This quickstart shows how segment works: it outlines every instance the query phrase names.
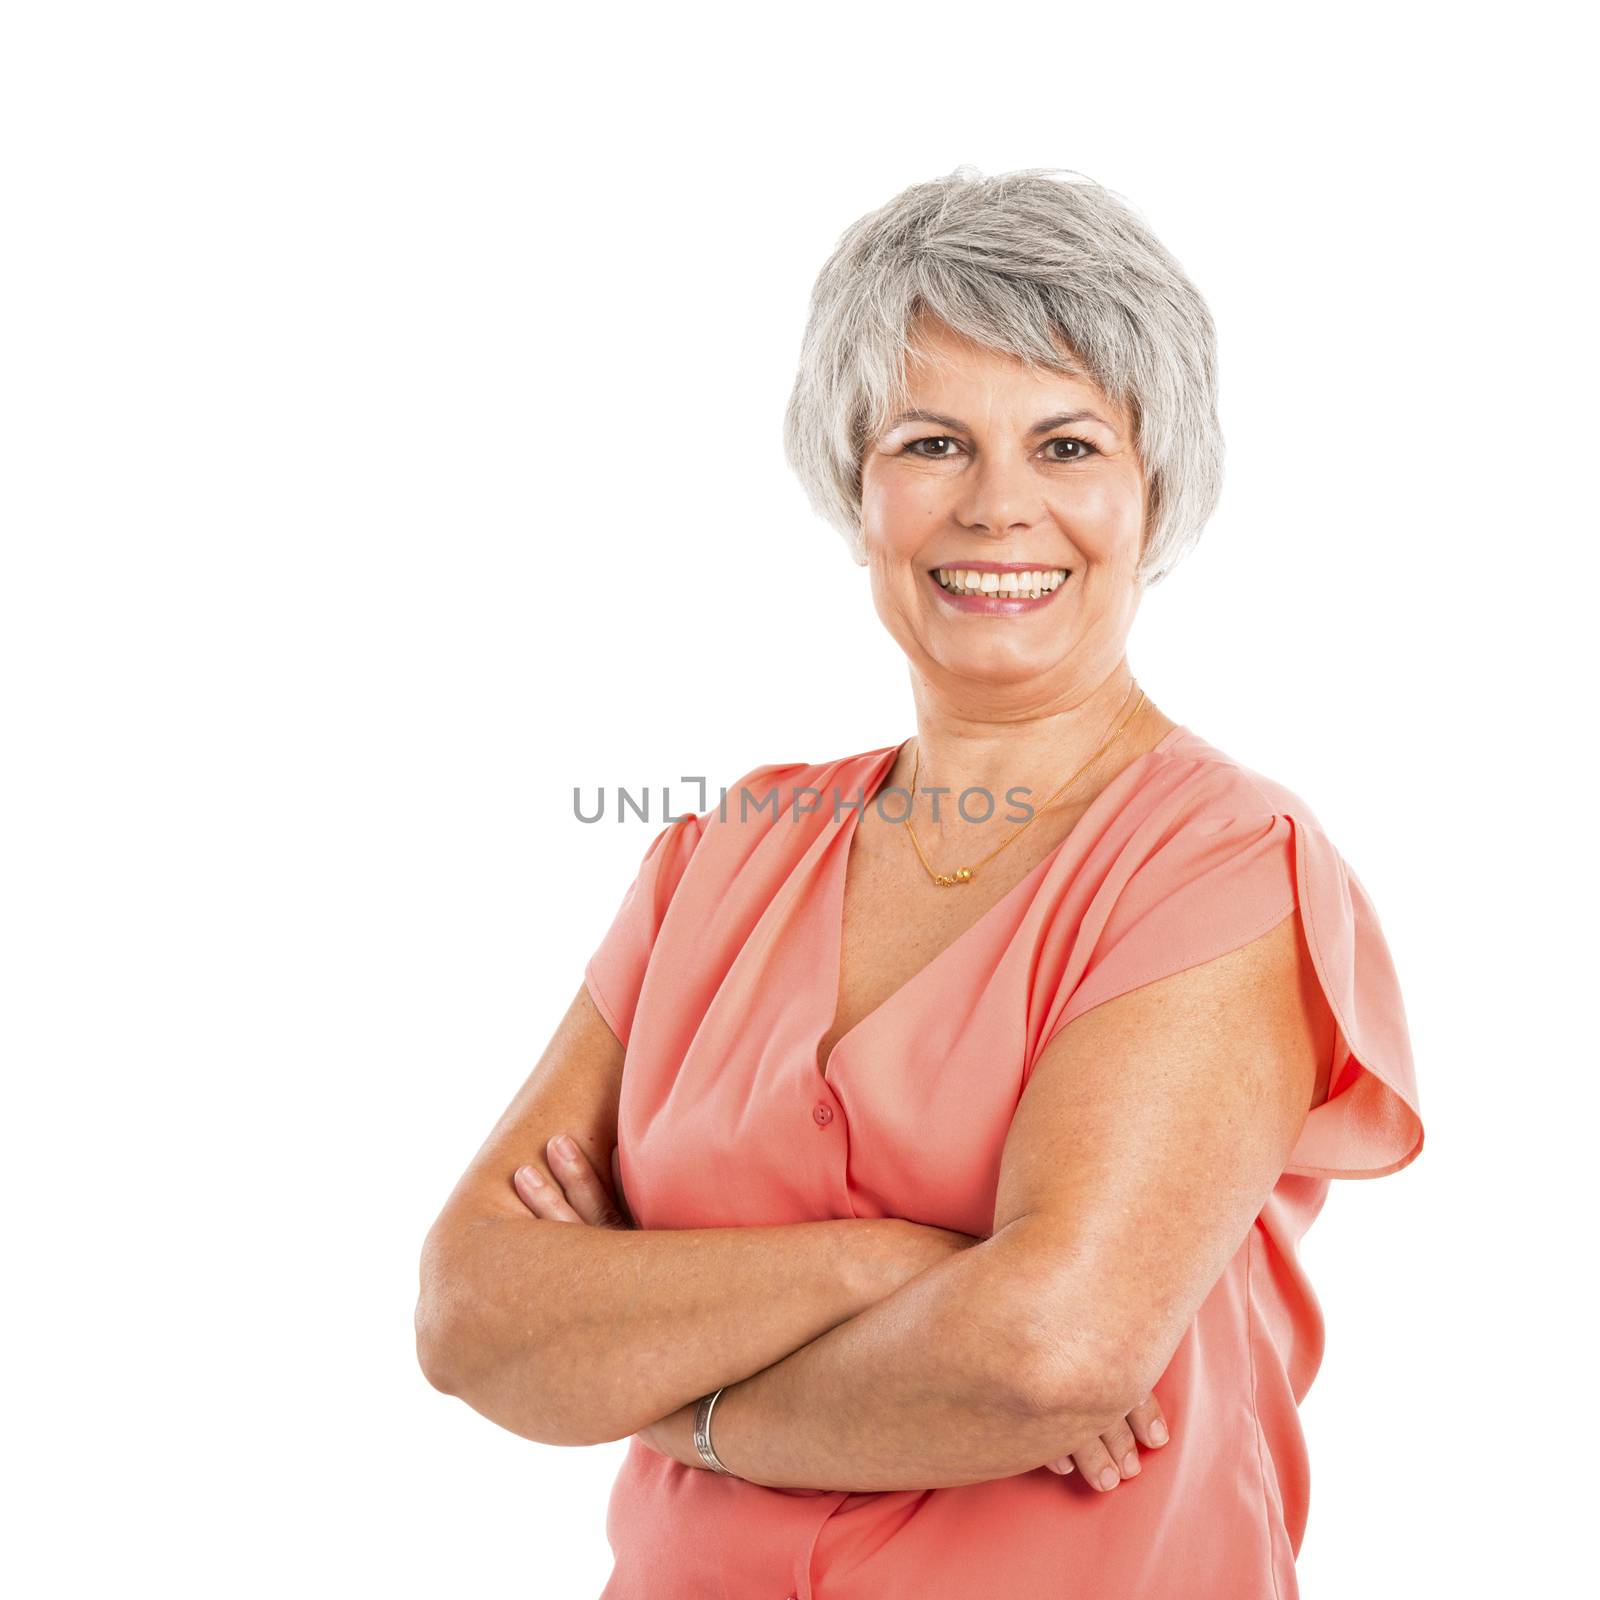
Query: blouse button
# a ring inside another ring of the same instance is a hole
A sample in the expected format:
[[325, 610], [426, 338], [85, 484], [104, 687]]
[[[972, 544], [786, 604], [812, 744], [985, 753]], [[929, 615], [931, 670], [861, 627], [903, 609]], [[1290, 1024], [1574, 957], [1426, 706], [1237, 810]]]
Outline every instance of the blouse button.
[[813, 1112], [814, 1119], [819, 1126], [824, 1126], [831, 1122], [834, 1114], [832, 1108], [824, 1102], [819, 1101], [814, 1107]]

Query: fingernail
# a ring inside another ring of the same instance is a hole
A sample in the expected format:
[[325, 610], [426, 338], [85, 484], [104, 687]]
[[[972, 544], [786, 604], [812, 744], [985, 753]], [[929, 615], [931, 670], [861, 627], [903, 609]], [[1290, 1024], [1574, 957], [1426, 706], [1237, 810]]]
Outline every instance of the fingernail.
[[517, 1176], [530, 1186], [535, 1187], [542, 1186], [544, 1180], [537, 1168], [531, 1165], [525, 1165], [517, 1170]]
[[1152, 1421], [1149, 1431], [1152, 1441], [1157, 1445], [1164, 1445], [1168, 1439], [1168, 1432], [1164, 1422], [1158, 1419]]
[[1101, 1474], [1099, 1479], [1100, 1487], [1106, 1491], [1117, 1487], [1121, 1480], [1116, 1468], [1108, 1466]]
[[1124, 1477], [1136, 1476], [1141, 1470], [1136, 1452], [1131, 1451], [1122, 1461], [1122, 1472]]
[[555, 1147], [562, 1156], [568, 1159], [574, 1159], [578, 1153], [573, 1140], [569, 1136], [561, 1135], [554, 1140]]

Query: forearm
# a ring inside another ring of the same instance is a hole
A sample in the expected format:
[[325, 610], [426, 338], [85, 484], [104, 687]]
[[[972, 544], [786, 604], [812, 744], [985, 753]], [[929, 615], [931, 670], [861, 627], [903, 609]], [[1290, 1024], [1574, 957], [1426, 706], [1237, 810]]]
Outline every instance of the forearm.
[[428, 1242], [417, 1327], [430, 1379], [512, 1433], [550, 1444], [590, 1444], [623, 1438], [711, 1390], [760, 1371], [860, 1312], [966, 1240], [966, 1236], [892, 1219], [841, 1219], [772, 1226], [666, 1230], [612, 1229], [496, 1215]]
[[859, 1491], [922, 1489], [982, 1482], [1033, 1470], [1119, 1422], [1128, 1407], [1086, 1381], [1076, 1397], [1043, 1371], [1028, 1313], [1020, 1295], [1015, 1251], [1025, 1248], [1020, 1224], [947, 1259], [781, 1361], [724, 1391], [714, 1408], [712, 1434], [718, 1456], [730, 1472], [761, 1485]]

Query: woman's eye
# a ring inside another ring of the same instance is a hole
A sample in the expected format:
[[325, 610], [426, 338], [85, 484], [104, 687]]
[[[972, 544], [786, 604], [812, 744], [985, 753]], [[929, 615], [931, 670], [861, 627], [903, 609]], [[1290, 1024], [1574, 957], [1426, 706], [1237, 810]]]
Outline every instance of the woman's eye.
[[1058, 454], [1051, 458], [1057, 461], [1075, 461], [1084, 459], [1095, 451], [1095, 447], [1087, 441], [1076, 437], [1060, 437], [1047, 441], [1046, 449], [1052, 449], [1056, 446], [1078, 446], [1078, 452], [1070, 455]]
[[[1049, 459], [1059, 463], [1081, 461], [1098, 452], [1088, 440], [1070, 436], [1064, 436], [1046, 441], [1044, 448], [1051, 453]], [[924, 459], [936, 460], [951, 459], [958, 442], [948, 436], [929, 436], [909, 442], [905, 448], [907, 452], [919, 455]], [[1070, 453], [1057, 452], [1056, 447], [1073, 447]]]

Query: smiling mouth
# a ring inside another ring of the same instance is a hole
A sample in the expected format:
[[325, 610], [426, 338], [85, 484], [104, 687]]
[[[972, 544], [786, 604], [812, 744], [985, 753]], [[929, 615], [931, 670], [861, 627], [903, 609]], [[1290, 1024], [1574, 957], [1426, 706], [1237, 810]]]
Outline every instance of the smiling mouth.
[[954, 567], [929, 569], [935, 580], [950, 594], [961, 596], [1022, 599], [1036, 599], [1053, 592], [1070, 574], [1070, 569], [1052, 567], [1002, 572]]

